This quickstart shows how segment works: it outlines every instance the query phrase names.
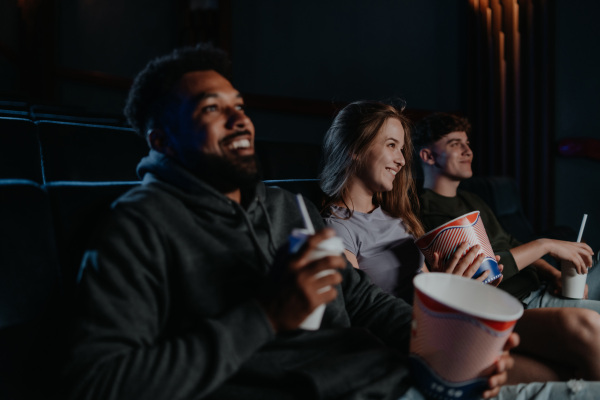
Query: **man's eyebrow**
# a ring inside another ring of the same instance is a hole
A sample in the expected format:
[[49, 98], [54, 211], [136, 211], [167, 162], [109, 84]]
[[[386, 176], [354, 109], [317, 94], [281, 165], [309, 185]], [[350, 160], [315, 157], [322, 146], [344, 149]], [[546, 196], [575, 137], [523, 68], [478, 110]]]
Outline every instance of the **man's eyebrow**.
[[203, 92], [195, 95], [190, 98], [190, 102], [194, 104], [198, 104], [201, 101], [207, 98], [219, 97], [217, 96], [219, 95], [215, 93], [211, 93]]
[[[208, 98], [218, 98], [222, 96], [219, 93], [203, 92], [191, 97], [190, 101], [194, 104], [198, 104], [201, 101]], [[237, 93], [235, 97], [238, 98], [243, 98], [242, 94], [238, 92]]]
[[451, 138], [447, 140], [446, 144], [449, 144], [453, 142], [459, 142], [462, 140], [459, 138]]

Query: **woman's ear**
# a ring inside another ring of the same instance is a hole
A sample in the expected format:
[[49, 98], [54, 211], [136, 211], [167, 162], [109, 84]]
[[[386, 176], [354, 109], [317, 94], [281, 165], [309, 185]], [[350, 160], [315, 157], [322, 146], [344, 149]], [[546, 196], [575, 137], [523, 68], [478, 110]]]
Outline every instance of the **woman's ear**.
[[435, 163], [435, 158], [432, 151], [428, 148], [422, 148], [419, 152], [420, 157], [423, 162], [429, 165], [434, 165]]

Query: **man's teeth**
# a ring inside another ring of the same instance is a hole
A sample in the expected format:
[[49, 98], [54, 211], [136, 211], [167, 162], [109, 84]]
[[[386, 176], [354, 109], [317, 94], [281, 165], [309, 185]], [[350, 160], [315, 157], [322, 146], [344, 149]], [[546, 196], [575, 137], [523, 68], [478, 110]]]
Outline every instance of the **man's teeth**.
[[245, 148], [249, 148], [250, 146], [250, 140], [246, 139], [241, 139], [243, 140], [233, 141], [229, 147], [231, 149]]

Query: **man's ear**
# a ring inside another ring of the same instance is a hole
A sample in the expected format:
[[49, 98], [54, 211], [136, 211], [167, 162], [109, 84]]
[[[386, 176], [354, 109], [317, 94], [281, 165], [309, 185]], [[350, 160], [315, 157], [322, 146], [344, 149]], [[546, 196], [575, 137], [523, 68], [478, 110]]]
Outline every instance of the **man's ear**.
[[428, 148], [422, 148], [419, 152], [420, 157], [423, 162], [429, 165], [435, 165], [435, 158], [432, 151]]
[[174, 151], [170, 148], [168, 136], [164, 130], [160, 128], [153, 128], [148, 132], [147, 139], [148, 137], [148, 142], [151, 148], [166, 155], [171, 155]]

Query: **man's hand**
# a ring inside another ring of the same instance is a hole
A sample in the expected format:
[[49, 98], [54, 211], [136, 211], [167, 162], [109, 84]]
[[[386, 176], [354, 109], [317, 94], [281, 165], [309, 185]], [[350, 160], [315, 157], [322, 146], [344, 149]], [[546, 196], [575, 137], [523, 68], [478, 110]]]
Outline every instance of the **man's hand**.
[[542, 242], [547, 251], [551, 256], [563, 261], [571, 262], [579, 274], [583, 274], [587, 273], [587, 269], [593, 265], [593, 252], [590, 246], [584, 243], [563, 241], [551, 239], [538, 239]]
[[[561, 272], [557, 270], [556, 269], [557, 274], [557, 278], [556, 276], [554, 283], [553, 281], [553, 294], [557, 295], [561, 295], [562, 293], [562, 279]], [[576, 268], [573, 264], [568, 261], [562, 261], [561, 264], [561, 268]], [[584, 288], [583, 300], [584, 299], [588, 299], [588, 285], [586, 284]], [[586, 272], [587, 274], [587, 270], [586, 268]]]
[[[467, 251], [469, 244], [468, 242], [463, 242], [456, 250], [445, 265], [440, 265], [440, 258], [439, 253], [435, 252], [434, 255], [434, 262], [432, 266], [432, 271], [449, 273], [470, 278], [475, 274], [485, 258], [484, 253], [478, 254], [480, 246], [476, 245]], [[476, 279], [482, 281], [486, 279], [490, 271], [486, 271]]]
[[[337, 271], [346, 267], [346, 260], [342, 255], [336, 256], [329, 256], [316, 260], [310, 261], [310, 253], [315, 250], [319, 242], [336, 235], [332, 229], [326, 228], [309, 238], [301, 252], [293, 257], [286, 265], [280, 266], [283, 270], [278, 281], [274, 285], [266, 296], [260, 300], [273, 327], [276, 332], [295, 330], [317, 306], [333, 301], [337, 296], [337, 290], [333, 287], [342, 281], [342, 275]], [[336, 270], [332, 273], [315, 278], [316, 274], [326, 270]]]
[[488, 382], [489, 389], [483, 392], [482, 397], [486, 399], [498, 395], [501, 386], [507, 382], [507, 371], [514, 366], [514, 359], [510, 356], [509, 351], [514, 348], [519, 344], [519, 338], [518, 334], [513, 332], [509, 337], [505, 343], [504, 350], [490, 371], [491, 376], [489, 377]]

